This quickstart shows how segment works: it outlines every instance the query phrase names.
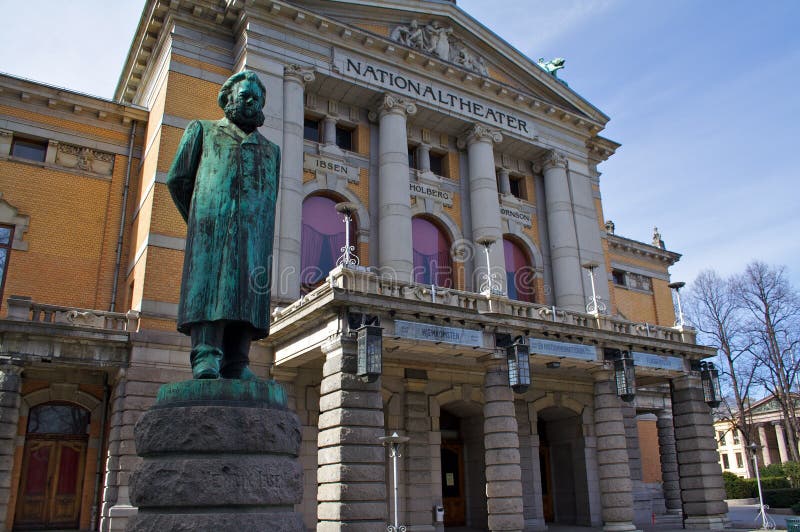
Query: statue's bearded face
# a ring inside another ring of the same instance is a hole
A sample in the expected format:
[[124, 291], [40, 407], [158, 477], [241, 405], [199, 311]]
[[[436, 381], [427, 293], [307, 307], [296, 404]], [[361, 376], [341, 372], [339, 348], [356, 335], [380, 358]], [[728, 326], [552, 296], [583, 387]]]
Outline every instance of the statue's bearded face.
[[253, 131], [264, 123], [265, 117], [262, 111], [264, 100], [264, 94], [258, 85], [248, 80], [243, 80], [233, 86], [228, 98], [227, 104], [224, 108], [224, 113], [227, 118], [245, 132], [249, 133]]

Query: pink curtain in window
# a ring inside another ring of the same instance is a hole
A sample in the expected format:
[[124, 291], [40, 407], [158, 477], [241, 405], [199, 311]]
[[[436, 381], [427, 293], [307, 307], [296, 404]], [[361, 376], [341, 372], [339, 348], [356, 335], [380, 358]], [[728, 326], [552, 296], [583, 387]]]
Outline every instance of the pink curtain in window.
[[503, 241], [508, 293], [509, 298], [527, 302], [534, 302], [535, 298], [533, 279], [534, 273], [533, 269], [524, 251], [515, 243], [504, 237]]
[[[342, 215], [335, 210], [336, 201], [323, 196], [310, 196], [304, 200], [302, 210], [301, 259], [301, 270], [300, 279], [303, 286], [309, 287], [321, 282], [336, 265], [336, 261], [341, 254], [341, 249], [345, 244], [345, 227]], [[351, 245], [354, 245], [355, 223], [351, 223]]]
[[412, 218], [412, 234], [414, 269], [414, 280], [419, 283], [426, 284], [433, 284], [444, 287], [452, 287], [453, 268], [450, 253], [450, 243], [444, 232], [433, 223], [423, 218]]

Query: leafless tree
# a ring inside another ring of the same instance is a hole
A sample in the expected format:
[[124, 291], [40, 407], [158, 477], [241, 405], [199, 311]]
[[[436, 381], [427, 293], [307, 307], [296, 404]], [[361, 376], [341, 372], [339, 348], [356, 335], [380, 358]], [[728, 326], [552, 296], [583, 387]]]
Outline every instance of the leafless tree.
[[743, 274], [735, 277], [733, 284], [738, 305], [741, 310], [743, 330], [749, 340], [748, 350], [753, 357], [759, 370], [756, 374], [757, 382], [776, 398], [782, 410], [786, 437], [792, 461], [799, 460], [798, 443], [800, 433], [796, 411], [798, 376], [800, 365], [797, 354], [800, 343], [800, 295], [790, 284], [785, 275], [785, 268], [770, 266], [760, 262], [752, 262]]
[[[755, 378], [755, 366], [748, 335], [744, 331], [741, 309], [732, 281], [721, 278], [714, 270], [703, 270], [691, 285], [686, 298], [687, 313], [690, 321], [700, 333], [700, 341], [717, 348], [724, 362], [720, 369], [720, 377], [724, 387], [729, 389], [715, 415], [727, 421], [735, 431], [740, 433], [747, 445], [756, 438], [749, 419], [745, 414], [749, 403], [748, 397]], [[752, 464], [749, 460], [745, 460], [748, 476], [753, 476]]]

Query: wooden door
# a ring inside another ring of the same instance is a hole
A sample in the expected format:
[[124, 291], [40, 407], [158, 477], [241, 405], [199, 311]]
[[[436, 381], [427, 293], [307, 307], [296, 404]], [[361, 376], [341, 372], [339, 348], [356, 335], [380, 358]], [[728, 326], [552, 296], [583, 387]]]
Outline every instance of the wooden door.
[[29, 437], [24, 451], [22, 475], [15, 518], [15, 528], [78, 528], [79, 520], [86, 448], [86, 440], [61, 440], [50, 438]]
[[539, 450], [541, 484], [543, 515], [546, 522], [554, 522], [553, 496], [553, 489], [551, 471], [549, 446], [544, 445], [540, 445]]
[[466, 522], [466, 510], [463, 473], [463, 448], [461, 442], [443, 441], [441, 451], [442, 489], [443, 505], [445, 511], [444, 526], [464, 526]]

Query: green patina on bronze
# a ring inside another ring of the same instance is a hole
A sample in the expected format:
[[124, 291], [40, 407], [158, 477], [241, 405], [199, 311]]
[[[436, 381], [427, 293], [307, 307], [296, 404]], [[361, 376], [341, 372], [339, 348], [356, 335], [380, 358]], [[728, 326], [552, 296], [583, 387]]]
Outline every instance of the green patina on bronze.
[[236, 403], [240, 404], [247, 403], [276, 408], [286, 408], [288, 403], [285, 389], [279, 384], [273, 380], [205, 379], [194, 379], [186, 381], [162, 385], [159, 389], [156, 400], [156, 406], [206, 403], [211, 402]]
[[187, 225], [187, 234], [177, 324], [179, 331], [192, 337], [191, 363], [195, 379], [257, 379], [249, 367], [249, 343], [269, 335], [271, 272], [277, 194], [279, 185], [280, 148], [257, 132], [265, 119], [262, 109], [266, 101], [266, 89], [254, 72], [242, 71], [230, 77], [219, 91], [218, 102], [226, 117], [219, 120], [194, 120], [189, 123], [180, 142], [166, 181], [175, 204]]

